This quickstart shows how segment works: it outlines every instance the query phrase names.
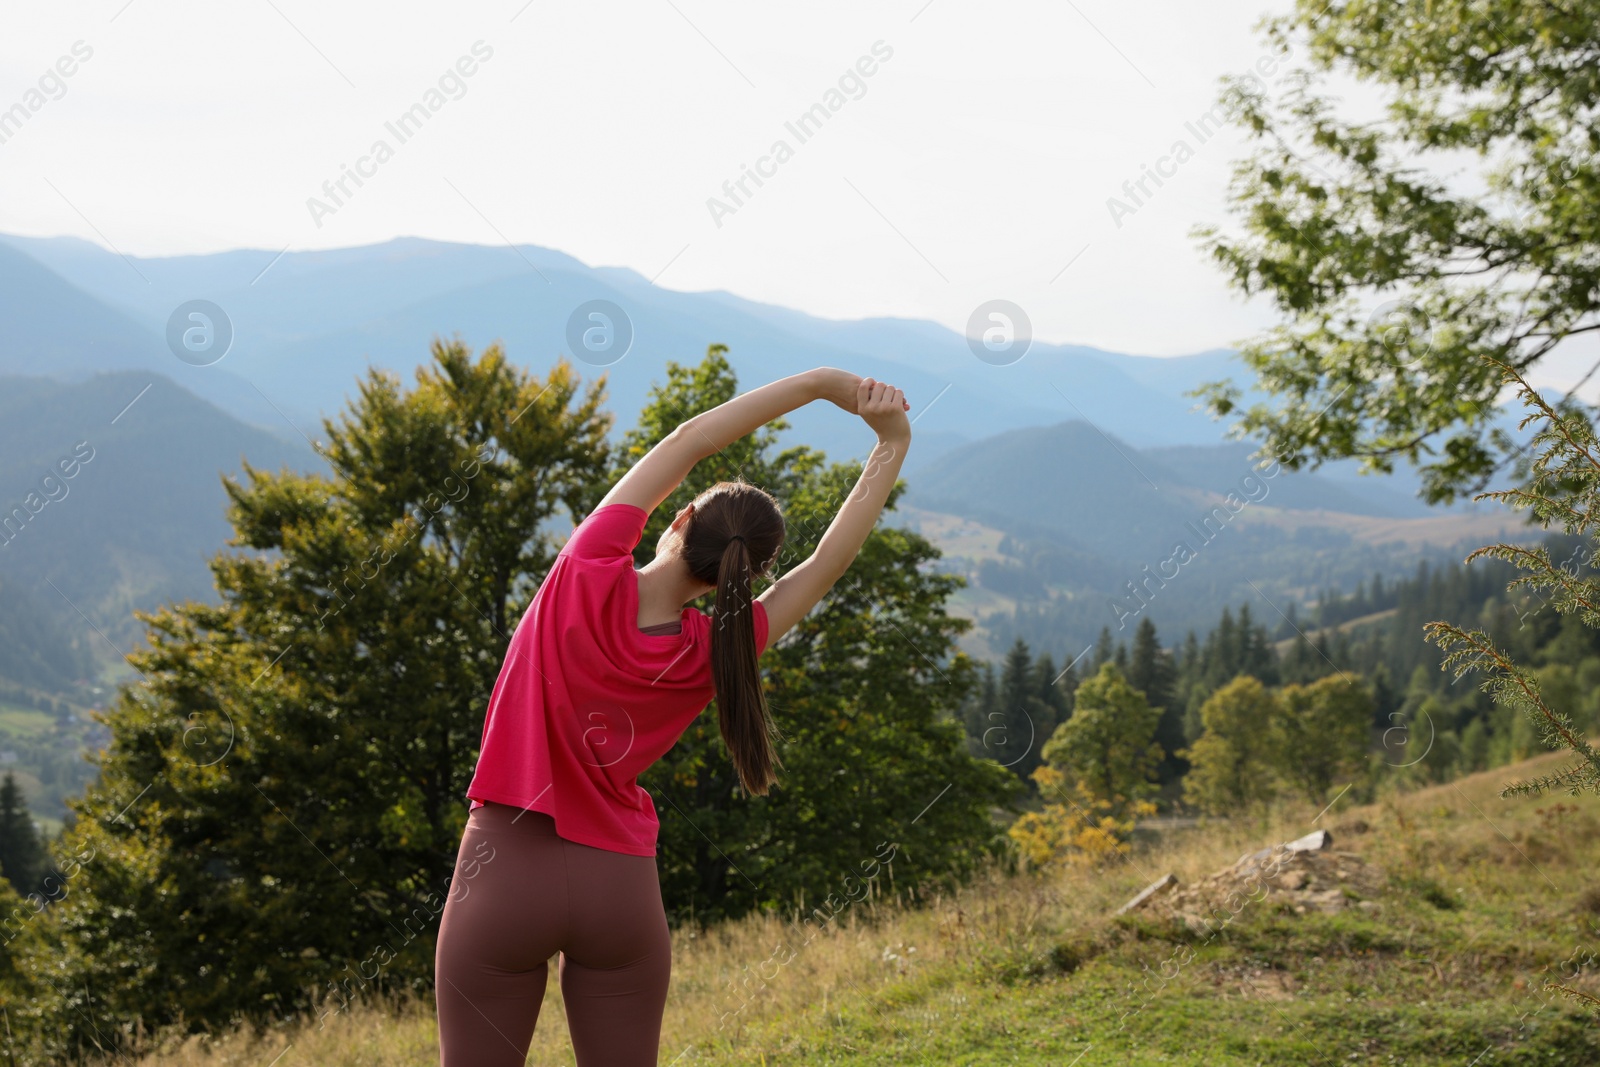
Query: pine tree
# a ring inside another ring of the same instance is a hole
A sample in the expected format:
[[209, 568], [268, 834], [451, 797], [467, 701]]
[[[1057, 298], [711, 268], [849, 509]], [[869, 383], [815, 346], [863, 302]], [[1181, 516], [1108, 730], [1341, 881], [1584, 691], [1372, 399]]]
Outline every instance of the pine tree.
[[1106, 664], [1112, 662], [1114, 655], [1113, 638], [1109, 626], [1104, 626], [1098, 636], [1093, 655], [1092, 671], [1097, 671]]
[[1164, 751], [1157, 778], [1164, 783], [1175, 781], [1187, 770], [1187, 763], [1176, 754], [1188, 744], [1184, 734], [1184, 709], [1175, 699], [1176, 672], [1170, 658], [1160, 644], [1156, 628], [1152, 620], [1147, 617], [1141, 620], [1135, 632], [1128, 673], [1128, 682], [1142, 693], [1158, 714], [1156, 738]]
[[1045, 653], [1035, 661], [1033, 669], [1034, 696], [1044, 705], [1048, 719], [1048, 727], [1044, 729], [1039, 739], [1037, 747], [1041, 748], [1056, 726], [1070, 715], [1072, 692], [1076, 687], [1076, 678], [1070, 679], [1070, 689], [1066, 685], [1070, 671], [1058, 672], [1049, 653]]
[[1065, 721], [1071, 716], [1075, 703], [1076, 692], [1080, 685], [1080, 680], [1075, 666], [1071, 662], [1056, 676], [1051, 687], [1055, 694], [1049, 701], [1056, 710], [1055, 720], [1057, 725]]
[[1056, 725], [1053, 708], [1039, 695], [1040, 686], [1028, 646], [1019, 637], [1008, 653], [1001, 669], [996, 706], [987, 713], [979, 756], [995, 760], [1026, 782], [1040, 762], [1040, 751]]
[[0, 785], [0, 871], [20, 895], [26, 896], [42, 891], [48, 859], [38, 831], [33, 821], [25, 798], [12, 773], [8, 771]]
[[[1526, 483], [1513, 489], [1480, 495], [1528, 511], [1545, 529], [1558, 524], [1569, 534], [1591, 539], [1584, 563], [1592, 567], [1600, 563], [1595, 537], [1600, 533], [1600, 438], [1582, 405], [1570, 397], [1557, 407], [1550, 404], [1510, 365], [1490, 359], [1499, 368], [1503, 384], [1515, 387], [1528, 413], [1521, 425], [1540, 424], [1529, 446], [1536, 456], [1528, 465]], [[1551, 706], [1532, 671], [1514, 661], [1488, 634], [1444, 622], [1430, 622], [1425, 630], [1446, 654], [1442, 666], [1460, 676], [1481, 670], [1485, 677], [1480, 687], [1501, 705], [1522, 712], [1519, 723], [1528, 723], [1548, 747], [1569, 750], [1578, 758], [1559, 772], [1507, 786], [1505, 794], [1536, 794], [1559, 788], [1576, 795], [1586, 791], [1600, 793], [1600, 755], [1573, 720], [1571, 707]], [[1498, 543], [1473, 551], [1466, 562], [1485, 557], [1507, 561], [1525, 572], [1511, 583], [1512, 588], [1527, 588], [1547, 595], [1557, 613], [1578, 617], [1587, 627], [1600, 628], [1600, 581], [1571, 572], [1551, 560], [1548, 548]]]
[[998, 706], [998, 688], [993, 664], [985, 660], [977, 666], [979, 682], [976, 692], [963, 703], [963, 721], [969, 741], [969, 751], [974, 755], [982, 757], [984, 733], [992, 721], [989, 716], [996, 711]]

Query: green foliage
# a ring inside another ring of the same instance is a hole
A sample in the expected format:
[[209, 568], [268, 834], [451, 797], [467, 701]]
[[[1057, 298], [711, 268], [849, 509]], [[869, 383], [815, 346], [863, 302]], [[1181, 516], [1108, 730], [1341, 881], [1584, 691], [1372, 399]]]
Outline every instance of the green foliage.
[[1199, 737], [1203, 729], [1200, 711], [1205, 701], [1221, 687], [1242, 674], [1254, 677], [1269, 685], [1277, 683], [1280, 671], [1278, 660], [1264, 626], [1255, 622], [1248, 604], [1239, 606], [1237, 617], [1231, 608], [1224, 606], [1218, 623], [1202, 643], [1187, 649], [1178, 662], [1176, 688], [1185, 701], [1184, 738], [1192, 742]]
[[1325, 804], [1335, 783], [1343, 777], [1355, 774], [1366, 761], [1372, 715], [1372, 698], [1364, 686], [1346, 675], [1329, 675], [1307, 685], [1289, 685], [1277, 693], [1278, 705], [1272, 726], [1274, 753], [1273, 763], [1278, 774], [1294, 786], [1313, 804]]
[[1184, 709], [1177, 699], [1176, 687], [1177, 677], [1173, 659], [1161, 647], [1155, 625], [1149, 617], [1144, 617], [1137, 626], [1129, 659], [1128, 680], [1132, 687], [1142, 693], [1158, 715], [1156, 738], [1164, 753], [1157, 774], [1163, 783], [1176, 781], [1187, 771], [1187, 764], [1178, 753], [1185, 745], [1184, 724]]
[[[54, 946], [29, 999], [39, 1030], [57, 1033], [61, 1049], [138, 1052], [140, 1033], [272, 1019], [313, 1006], [337, 1014], [358, 995], [426, 988], [487, 700], [503, 661], [511, 627], [556, 554], [560, 518], [582, 519], [614, 476], [681, 419], [734, 395], [737, 384], [718, 348], [697, 368], [674, 366], [615, 460], [605, 440], [604, 379], [584, 388], [563, 360], [541, 381], [512, 366], [496, 346], [475, 358], [459, 343], [438, 342], [413, 391], [375, 370], [342, 420], [324, 423], [332, 478], [255, 470], [227, 485], [235, 549], [212, 562], [221, 605], [183, 603], [146, 616], [150, 648], [132, 658], [142, 675], [104, 716], [112, 738], [61, 846], [74, 860], [68, 893], [28, 928]], [[920, 536], [879, 529], [833, 594], [763, 659], [784, 744], [785, 781], [773, 796], [755, 802], [741, 794], [709, 711], [644, 779], [664, 816], [658, 861], [670, 911], [702, 918], [833, 894], [863, 862], [895, 857], [888, 885], [954, 880], [1004, 841], [991, 814], [1019, 789], [1014, 774], [966, 754], [956, 710], [976, 671], [953, 646], [964, 625], [943, 608], [959, 580], [931, 569], [938, 552]], [[743, 474], [781, 497], [789, 520], [788, 562], [810, 552], [860, 471], [800, 448], [772, 457], [771, 428], [724, 448], [652, 518], [646, 549], [680, 504], [710, 482]]]
[[[1243, 357], [1272, 401], [1240, 409], [1242, 390], [1232, 383], [1213, 383], [1200, 391], [1217, 415], [1239, 414], [1238, 427], [1291, 469], [1338, 457], [1361, 457], [1366, 469], [1389, 472], [1397, 459], [1419, 464], [1429, 500], [1445, 500], [1479, 487], [1516, 448], [1493, 424], [1501, 381], [1491, 359], [1525, 371], [1567, 337], [1599, 328], [1594, 248], [1600, 240], [1600, 135], [1594, 123], [1600, 83], [1593, 75], [1600, 11], [1592, 6], [1428, 0], [1330, 6], [1318, 0], [1298, 0], [1292, 13], [1267, 22], [1268, 39], [1303, 56], [1274, 100], [1249, 78], [1231, 80], [1223, 104], [1259, 146], [1236, 165], [1230, 195], [1244, 234], [1236, 238], [1211, 227], [1198, 232], [1235, 289], [1268, 296], [1285, 321], [1243, 347]], [[1351, 78], [1376, 88], [1384, 105], [1380, 120], [1357, 122], [1338, 114], [1338, 98]]]
[[1213, 694], [1199, 711], [1205, 732], [1183, 753], [1192, 766], [1184, 782], [1185, 798], [1206, 812], [1225, 815], [1263, 802], [1274, 796], [1276, 784], [1274, 726], [1281, 713], [1276, 697], [1256, 678], [1242, 674]]
[[1077, 687], [1072, 716], [1054, 731], [1042, 752], [1043, 761], [1064, 774], [1066, 785], [1079, 786], [1093, 799], [1110, 802], [1112, 814], [1120, 814], [1126, 806], [1149, 796], [1154, 790], [1152, 778], [1163, 753], [1154, 738], [1160, 715], [1111, 662], [1100, 665], [1097, 672]]
[[0, 872], [17, 892], [24, 895], [41, 891], [47, 870], [48, 858], [24, 797], [13, 773], [7, 772], [0, 786]]
[[52, 968], [70, 1041], [88, 1046], [125, 1041], [132, 1024], [208, 1026], [238, 1015], [261, 1018], [307, 1007], [309, 996], [427, 985], [432, 974], [432, 937], [466, 813], [465, 791], [478, 747], [484, 707], [500, 667], [512, 619], [557, 551], [548, 527], [560, 507], [575, 521], [596, 498], [605, 461], [603, 381], [583, 390], [568, 364], [558, 363], [542, 383], [512, 366], [495, 346], [474, 359], [462, 344], [439, 342], [409, 393], [394, 375], [373, 370], [345, 416], [324, 422], [332, 478], [246, 468], [247, 481], [226, 481], [236, 549], [211, 562], [221, 605], [179, 604], [146, 616], [149, 649], [132, 657], [141, 674], [104, 717], [112, 737], [63, 846], [96, 855], [54, 913], [71, 948], [66, 966]]
[[1056, 682], [1052, 659], [1047, 655], [1034, 662], [1027, 645], [1019, 637], [1003, 661], [998, 681], [988, 668], [975, 699], [968, 700], [962, 712], [972, 754], [981, 758], [993, 759], [1027, 782], [1042, 761], [1041, 750], [1057, 724], [1070, 714], [1070, 692]]
[[[1529, 447], [1535, 456], [1524, 466], [1525, 485], [1508, 490], [1481, 495], [1529, 511], [1540, 526], [1560, 525], [1566, 533], [1593, 538], [1600, 515], [1600, 446], [1590, 417], [1572, 408], [1551, 406], [1513, 367], [1498, 363], [1506, 385], [1515, 385], [1528, 413], [1522, 424], [1540, 423]], [[1579, 758], [1561, 771], [1510, 786], [1506, 793], [1530, 793], [1562, 788], [1572, 793], [1600, 792], [1600, 754], [1588, 742], [1570, 712], [1577, 698], [1576, 685], [1563, 686], [1570, 704], [1551, 706], [1534, 671], [1511, 660], [1485, 632], [1436, 621], [1426, 627], [1430, 637], [1447, 653], [1443, 667], [1459, 676], [1481, 669], [1485, 677], [1480, 686], [1499, 703], [1524, 714], [1547, 747], [1570, 750]], [[1562, 615], [1580, 620], [1589, 629], [1600, 628], [1600, 583], [1577, 572], [1577, 568], [1553, 563], [1547, 548], [1499, 543], [1476, 550], [1467, 561], [1486, 556], [1508, 562], [1523, 571], [1509, 586], [1530, 588]], [[1600, 558], [1591, 540], [1586, 562], [1592, 567]]]

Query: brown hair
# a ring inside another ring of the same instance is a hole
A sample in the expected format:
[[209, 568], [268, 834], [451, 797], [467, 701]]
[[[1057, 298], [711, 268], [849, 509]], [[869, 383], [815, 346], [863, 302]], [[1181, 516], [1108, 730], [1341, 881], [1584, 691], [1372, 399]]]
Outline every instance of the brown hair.
[[777, 500], [759, 487], [738, 480], [716, 483], [693, 501], [694, 510], [683, 534], [683, 558], [693, 578], [716, 587], [710, 653], [720, 731], [745, 791], [765, 796], [780, 764], [774, 744], [775, 730], [761, 684], [751, 591], [753, 580], [769, 571], [783, 545], [786, 528]]

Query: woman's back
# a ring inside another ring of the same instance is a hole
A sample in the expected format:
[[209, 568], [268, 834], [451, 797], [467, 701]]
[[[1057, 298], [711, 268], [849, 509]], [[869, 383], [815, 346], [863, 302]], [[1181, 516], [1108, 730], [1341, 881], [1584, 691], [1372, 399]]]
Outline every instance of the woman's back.
[[[515, 631], [488, 706], [478, 767], [467, 796], [548, 813], [565, 839], [635, 855], [654, 855], [659, 824], [652, 800], [637, 782], [637, 775], [667, 752], [715, 694], [709, 659], [711, 617], [692, 607], [682, 609], [678, 634], [649, 634], [638, 628], [638, 580], [632, 556], [649, 515], [632, 504], [612, 504], [597, 509], [580, 524], [558, 556]], [[768, 620], [758, 601], [753, 608], [758, 649], [765, 646]]]

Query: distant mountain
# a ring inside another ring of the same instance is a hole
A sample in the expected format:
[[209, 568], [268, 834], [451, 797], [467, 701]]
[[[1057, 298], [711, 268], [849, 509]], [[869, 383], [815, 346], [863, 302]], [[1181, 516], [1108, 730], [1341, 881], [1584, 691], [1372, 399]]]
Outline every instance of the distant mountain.
[[92, 631], [67, 619], [66, 605], [47, 605], [8, 576], [0, 575], [0, 680], [37, 690], [62, 693], [79, 681], [93, 676], [96, 656], [90, 644], [97, 639]]
[[[912, 395], [916, 437], [905, 467], [910, 507], [984, 523], [1006, 536], [1008, 557], [984, 561], [988, 583], [1008, 600], [1113, 595], [1249, 474], [1251, 445], [1227, 441], [1186, 391], [1238, 372], [1236, 357], [1222, 350], [1162, 359], [1038, 342], [1010, 366], [978, 360], [963, 336], [932, 322], [882, 318], [839, 323], [717, 292], [685, 293], [662, 289], [630, 269], [590, 267], [565, 254], [532, 246], [487, 247], [405, 238], [374, 246], [316, 252], [259, 250], [160, 258], [123, 257], [80, 239], [0, 237], [0, 307], [9, 328], [0, 342], [0, 375], [11, 374], [0, 409], [0, 504], [10, 507], [80, 440], [97, 450], [66, 499], [50, 503], [0, 555], [0, 575], [44, 605], [68, 599], [113, 638], [137, 631], [127, 613], [174, 597], [210, 595], [204, 561], [226, 538], [218, 471], [237, 470], [241, 454], [269, 466], [314, 467], [322, 417], [338, 415], [372, 367], [411, 377], [436, 336], [458, 336], [475, 348], [502, 341], [511, 359], [540, 375], [570, 350], [567, 322], [587, 300], [608, 300], [622, 308], [634, 334], [626, 356], [608, 366], [574, 360], [586, 377], [606, 376], [617, 436], [628, 430], [670, 361], [696, 363], [710, 343], [725, 343], [743, 384], [751, 385], [822, 364], [893, 380]], [[1431, 512], [1415, 499], [1416, 475], [1359, 479], [1347, 461], [1275, 479], [1226, 538], [1206, 547], [1206, 562], [1165, 605], [1186, 614], [1255, 584], [1295, 596], [1404, 562], [1422, 540], [1455, 536], [1451, 527], [1405, 527]], [[233, 348], [212, 366], [191, 367], [166, 348], [166, 321], [180, 304], [199, 297], [221, 304], [234, 328]], [[827, 404], [795, 411], [784, 444], [807, 442], [838, 461], [867, 454], [871, 431]], [[1395, 529], [1400, 548], [1377, 547]]]
[[1251, 460], [1253, 446], [1243, 443], [1142, 450], [1083, 421], [1007, 431], [976, 442], [955, 446], [917, 470], [906, 499], [915, 506], [974, 518], [1021, 536], [1041, 538], [1115, 559], [1141, 559], [1170, 549], [1182, 529], [1232, 492], [1253, 506], [1397, 518], [1428, 514], [1428, 509], [1413, 501], [1358, 493], [1318, 475], [1277, 468], [1269, 477]]
[[[937, 324], [911, 320], [830, 321], [717, 292], [685, 293], [660, 288], [630, 269], [590, 267], [567, 255], [533, 246], [483, 247], [406, 238], [364, 248], [317, 252], [239, 251], [203, 256], [124, 258], [77, 239], [0, 237], [7, 243], [139, 331], [141, 350], [170, 363], [179, 382], [249, 422], [315, 437], [320, 416], [338, 411], [370, 364], [408, 375], [427, 358], [431, 337], [457, 335], [476, 348], [501, 339], [512, 359], [540, 373], [561, 354], [570, 355], [567, 321], [586, 300], [605, 299], [625, 309], [635, 337], [627, 357], [608, 367], [578, 365], [608, 378], [612, 408], [624, 416], [643, 407], [650, 386], [663, 379], [665, 361], [694, 362], [712, 342], [726, 344], [743, 383], [754, 384], [825, 363], [901, 383], [914, 399], [918, 431], [930, 441], [974, 440], [1007, 429], [1082, 419], [1141, 446], [1217, 443], [1221, 431], [1182, 391], [1197, 382], [1226, 376], [1233, 364], [1226, 352], [1160, 360], [1035, 341], [1022, 359], [1007, 367], [978, 360], [962, 336]], [[215, 367], [190, 368], [163, 352], [161, 336], [173, 308], [200, 297], [223, 306], [236, 329], [234, 349]], [[872, 441], [861, 426], [816, 407], [794, 413], [791, 436], [837, 455], [866, 453]], [[54, 326], [48, 307], [19, 302], [6, 313], [30, 320], [36, 333]], [[53, 373], [36, 360], [26, 368], [0, 361], [0, 371]]]
[[[1269, 481], [1269, 492], [1262, 502], [1277, 507], [1304, 510], [1324, 510], [1359, 515], [1395, 517], [1420, 517], [1440, 512], [1417, 499], [1415, 475], [1397, 475], [1386, 478], [1356, 475], [1350, 463], [1329, 464], [1318, 471], [1290, 472], [1282, 467]], [[1240, 477], [1259, 466], [1251, 458], [1258, 446], [1244, 442], [1231, 442], [1206, 447], [1150, 448], [1143, 453], [1182, 477], [1187, 484], [1219, 495], [1238, 487]]]
[[1389, 577], [1409, 571], [1419, 560], [1459, 559], [1467, 546], [1518, 535], [1519, 520], [1504, 509], [1467, 506], [1445, 515], [1372, 479], [1351, 483], [1318, 473], [1259, 468], [1247, 443], [1140, 449], [1083, 421], [1013, 430], [949, 448], [910, 475], [904, 513], [892, 520], [920, 530], [945, 547], [945, 567], [969, 578], [955, 607], [981, 624], [962, 644], [977, 657], [1000, 656], [1017, 636], [1036, 648], [1076, 655], [1106, 626], [1122, 639], [1148, 614], [1172, 640], [1214, 624], [1222, 606], [1249, 603], [1276, 628], [1328, 590], [1350, 590], [1377, 572]]
[[80, 633], [86, 620], [122, 647], [141, 630], [130, 612], [172, 600], [214, 598], [205, 562], [228, 538], [221, 473], [239, 473], [244, 456], [262, 468], [322, 469], [322, 462], [302, 441], [298, 446], [236, 419], [160, 375], [146, 371], [120, 371], [69, 383], [40, 378], [0, 377], [0, 589], [13, 584]]
[[[155, 324], [143, 321], [137, 308], [115, 306], [85, 290], [0, 238], [0, 314], [7, 328], [0, 338], [0, 375], [42, 375], [64, 381], [76, 381], [99, 372], [138, 369], [158, 372], [181, 383], [184, 387], [248, 421], [264, 425], [280, 436], [299, 437], [251, 383], [222, 367], [194, 367], [176, 358], [164, 343], [165, 318]], [[82, 265], [90, 276], [114, 263], [138, 282], [134, 269], [95, 246], [75, 239], [52, 239], [47, 246], [71, 254], [63, 257], [67, 263]]]

